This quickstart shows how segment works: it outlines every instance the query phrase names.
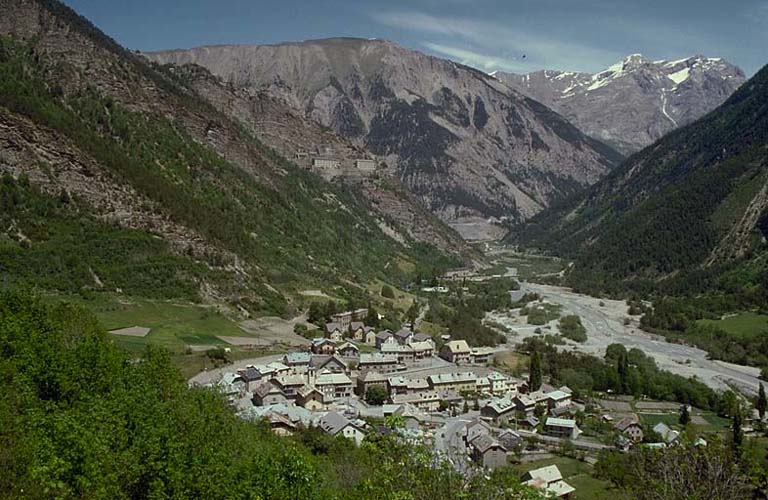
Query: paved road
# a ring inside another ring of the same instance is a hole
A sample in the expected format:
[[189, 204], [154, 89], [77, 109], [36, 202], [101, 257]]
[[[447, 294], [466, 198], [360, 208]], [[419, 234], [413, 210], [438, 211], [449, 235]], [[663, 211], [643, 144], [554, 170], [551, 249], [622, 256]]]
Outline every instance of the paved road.
[[[759, 369], [710, 360], [705, 351], [694, 347], [666, 342], [662, 337], [649, 334], [639, 329], [635, 319], [628, 327], [623, 324], [626, 313], [626, 304], [622, 302], [595, 298], [575, 293], [566, 288], [528, 283], [522, 283], [521, 287], [527, 292], [540, 293], [546, 300], [563, 305], [563, 311], [579, 315], [588, 332], [588, 341], [583, 344], [570, 343], [569, 347], [600, 356], [604, 355], [606, 346], [612, 343], [620, 343], [629, 348], [638, 348], [655, 358], [659, 367], [684, 376], [695, 376], [712, 387], [718, 389], [727, 389], [730, 385], [747, 394], [756, 394], [759, 383]], [[521, 337], [530, 336], [529, 330], [514, 326], [518, 330]]]

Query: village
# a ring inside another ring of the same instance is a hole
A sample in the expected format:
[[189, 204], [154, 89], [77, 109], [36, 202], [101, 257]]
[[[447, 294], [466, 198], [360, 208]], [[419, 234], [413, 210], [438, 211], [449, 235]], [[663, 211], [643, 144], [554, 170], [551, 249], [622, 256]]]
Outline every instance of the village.
[[[639, 444], [660, 448], [676, 445], [682, 435], [670, 425], [682, 410], [680, 404], [667, 402], [632, 402], [630, 398], [612, 397], [581, 399], [567, 386], [553, 387], [544, 382], [533, 388], [526, 373], [516, 377], [494, 367], [501, 348], [470, 346], [466, 340], [453, 340], [448, 334], [436, 339], [407, 324], [397, 332], [376, 329], [365, 324], [367, 308], [335, 314], [322, 329], [323, 336], [312, 339], [307, 349], [264, 358], [263, 362], [223, 373], [219, 380], [209, 383], [223, 392], [244, 420], [267, 420], [276, 435], [289, 435], [312, 426], [334, 436], [349, 438], [359, 445], [369, 433], [393, 433], [405, 441], [430, 446], [436, 458], [445, 459], [464, 475], [514, 464], [542, 463], [542, 459], [567, 456], [592, 464], [600, 451], [612, 449], [627, 451]], [[520, 472], [521, 480], [558, 498], [569, 498], [577, 489], [566, 480], [556, 463]], [[693, 407], [684, 408], [700, 423], [709, 423]], [[650, 420], [655, 442], [649, 442], [645, 434]], [[696, 444], [707, 445], [701, 438]]]

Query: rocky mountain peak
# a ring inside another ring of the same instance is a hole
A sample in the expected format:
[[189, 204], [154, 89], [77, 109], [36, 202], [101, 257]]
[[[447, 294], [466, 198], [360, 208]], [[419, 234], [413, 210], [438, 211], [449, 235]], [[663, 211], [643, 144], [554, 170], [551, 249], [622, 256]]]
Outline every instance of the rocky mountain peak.
[[672, 130], [692, 122], [724, 102], [746, 79], [741, 70], [721, 58], [713, 58], [700, 55], [674, 60], [653, 61], [639, 54], [634, 54], [595, 74], [573, 72], [543, 71], [523, 75], [499, 73], [495, 77], [518, 91], [547, 105], [563, 115], [587, 134], [611, 145], [626, 155], [636, 152]]

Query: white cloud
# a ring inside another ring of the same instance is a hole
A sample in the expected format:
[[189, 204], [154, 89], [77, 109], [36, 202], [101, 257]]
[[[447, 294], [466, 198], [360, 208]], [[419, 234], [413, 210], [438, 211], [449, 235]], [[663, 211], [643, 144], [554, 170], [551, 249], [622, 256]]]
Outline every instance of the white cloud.
[[[597, 71], [609, 64], [622, 58], [622, 54], [611, 50], [585, 45], [570, 40], [561, 40], [515, 28], [503, 24], [466, 18], [436, 16], [414, 11], [396, 11], [370, 14], [374, 20], [384, 25], [431, 35], [439, 35], [443, 40], [425, 46], [434, 51], [470, 65], [480, 65], [480, 69], [487, 71], [496, 69], [522, 71], [530, 71], [540, 69], [551, 69]], [[460, 41], [465, 48], [456, 48]]]
[[429, 42], [424, 42], [423, 45], [431, 51], [449, 58], [459, 63], [489, 72], [500, 70], [511, 72], [524, 72], [529, 69], [525, 64], [509, 59], [485, 55], [470, 50]]

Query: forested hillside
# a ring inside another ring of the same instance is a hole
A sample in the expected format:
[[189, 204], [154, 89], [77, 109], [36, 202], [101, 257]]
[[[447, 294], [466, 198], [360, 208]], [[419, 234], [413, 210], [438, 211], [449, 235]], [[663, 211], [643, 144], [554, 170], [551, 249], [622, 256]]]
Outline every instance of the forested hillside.
[[[243, 125], [223, 115], [173, 79], [122, 48], [60, 2], [3, 0], [0, 26], [0, 143], [3, 147], [3, 233], [0, 243], [0, 269], [9, 281], [29, 281], [44, 288], [68, 292], [83, 289], [116, 290], [141, 296], [228, 300], [252, 312], [285, 313], [293, 291], [305, 286], [328, 287], [380, 278], [396, 280], [413, 268], [425, 270], [456, 263], [427, 245], [408, 240], [399, 243], [384, 234], [366, 200], [355, 192], [333, 186], [294, 166], [261, 144]], [[54, 265], [36, 270], [22, 264], [48, 258]]]
[[24, 293], [1, 292], [0, 303], [0, 441], [0, 499], [130, 499], [153, 498], [184, 499], [264, 499], [287, 500], [316, 499], [410, 499], [414, 500], [537, 499], [539, 494], [523, 489], [514, 475], [500, 471], [487, 477], [463, 478], [445, 464], [432, 464], [428, 452], [383, 435], [373, 435], [358, 449], [351, 442], [310, 429], [292, 438], [277, 438], [266, 425], [250, 423], [236, 417], [221, 395], [209, 389], [190, 389], [163, 351], [149, 349], [140, 362], [132, 362], [110, 342], [92, 316], [85, 310], [69, 305], [46, 306]]
[[[692, 125], [674, 132], [634, 156], [584, 196], [540, 216], [517, 236], [523, 244], [547, 249], [575, 260], [565, 279], [568, 284], [582, 291], [653, 299], [653, 308], [634, 302], [633, 309], [642, 316], [643, 328], [667, 336], [670, 340], [688, 342], [707, 350], [714, 359], [763, 367], [763, 377], [768, 378], [768, 330], [762, 324], [768, 302], [768, 84], [768, 66], [753, 77], [719, 108]], [[736, 328], [723, 321], [733, 315]]]
[[628, 287], [641, 291], [663, 288], [676, 293], [729, 286], [737, 280], [744, 289], [761, 284], [766, 278], [764, 260], [765, 238], [768, 233], [768, 96], [768, 68], [764, 68], [719, 108], [695, 123], [672, 133], [634, 156], [588, 192], [586, 196], [542, 215], [522, 231], [521, 240], [528, 245], [544, 247], [577, 259], [569, 278], [571, 283], [592, 290], [615, 291]]

